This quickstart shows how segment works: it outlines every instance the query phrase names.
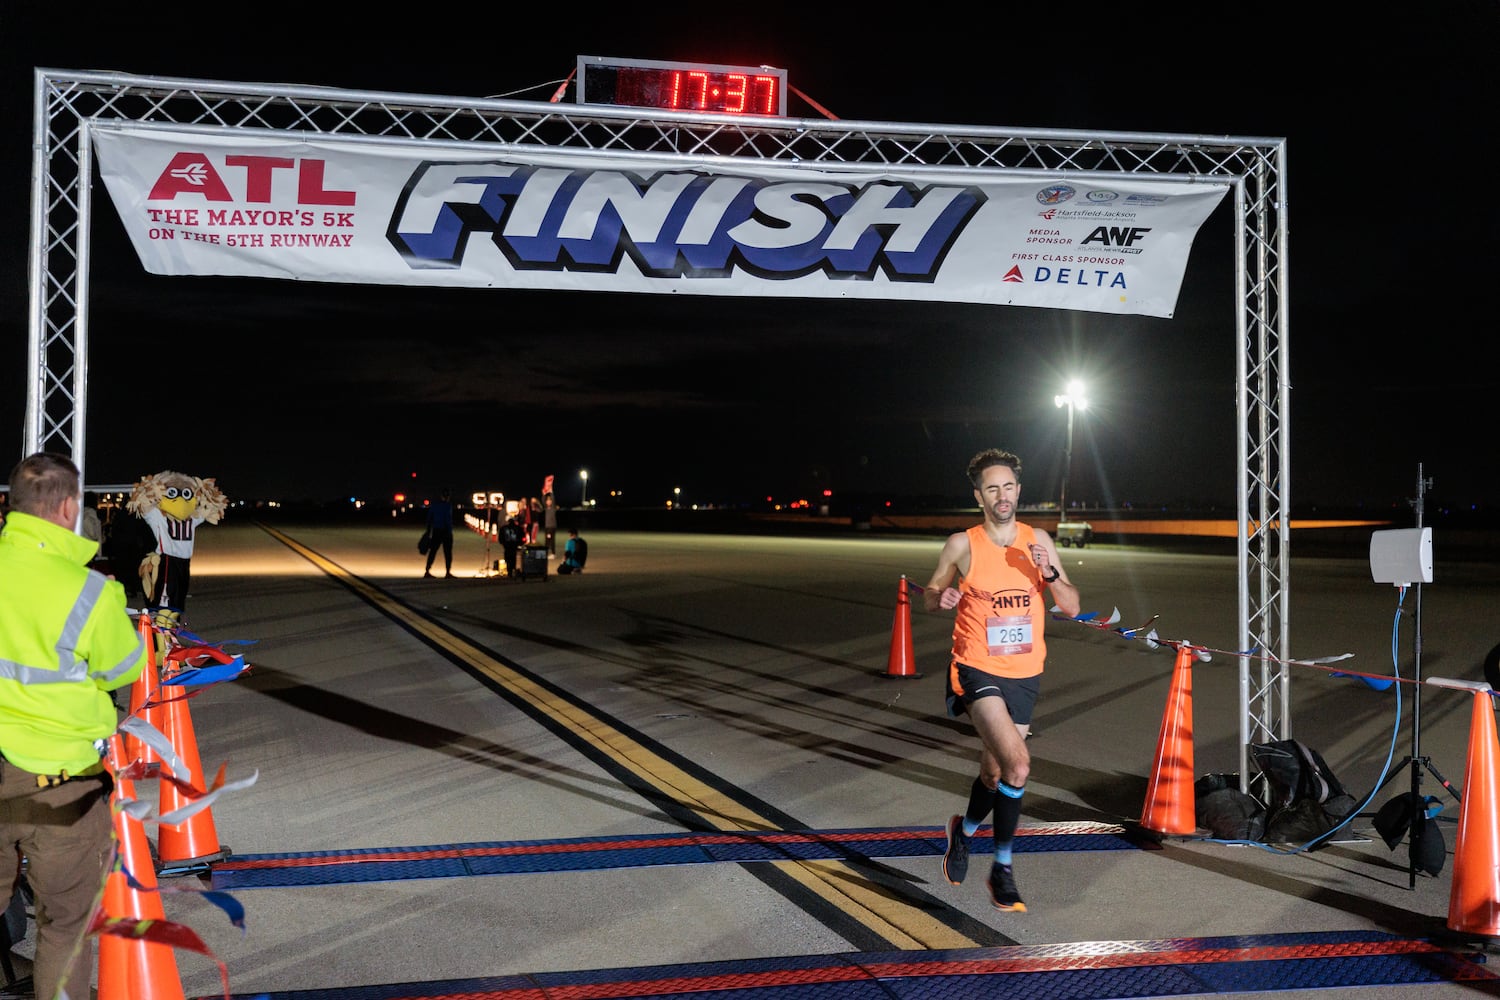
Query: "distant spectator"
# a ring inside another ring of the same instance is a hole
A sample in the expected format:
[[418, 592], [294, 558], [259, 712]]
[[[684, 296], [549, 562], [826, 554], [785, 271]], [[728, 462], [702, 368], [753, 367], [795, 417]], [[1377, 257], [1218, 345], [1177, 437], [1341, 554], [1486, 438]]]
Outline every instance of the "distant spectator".
[[531, 545], [539, 544], [542, 538], [544, 513], [543, 503], [540, 498], [532, 497], [529, 501], [528, 528], [526, 544]]
[[556, 556], [555, 538], [557, 527], [557, 508], [554, 494], [548, 491], [543, 498], [543, 526], [545, 537], [545, 542], [549, 555], [549, 559]]
[[439, 547], [443, 550], [446, 577], [452, 577], [451, 567], [452, 563], [454, 539], [453, 532], [453, 510], [451, 502], [451, 491], [445, 488], [442, 492], [439, 500], [431, 504], [427, 512], [426, 528], [430, 538], [430, 543], [427, 553], [424, 577], [429, 578], [433, 576], [431, 572]]
[[81, 537], [95, 542], [97, 547], [95, 554], [88, 564], [90, 568], [100, 572], [107, 576], [112, 576], [113, 572], [103, 553], [104, 526], [100, 515], [98, 493], [88, 490], [84, 495], [83, 505], [80, 510], [79, 524], [76, 530]]
[[588, 550], [588, 542], [579, 536], [577, 529], [570, 529], [568, 539], [565, 545], [563, 562], [558, 568], [558, 573], [562, 575], [581, 573], [587, 560]]
[[79, 526], [76, 533], [96, 543], [102, 542], [102, 527], [98, 509], [99, 501], [98, 493], [88, 490], [84, 495], [84, 501], [81, 509]]
[[529, 545], [532, 540], [534, 527], [533, 514], [533, 500], [524, 497], [519, 500], [516, 516], [521, 535], [521, 545]]
[[117, 510], [111, 519], [103, 545], [103, 554], [113, 575], [126, 591], [127, 600], [145, 601], [146, 597], [142, 579], [137, 569], [141, 562], [156, 547], [156, 539], [150, 527], [144, 519], [125, 510]]
[[519, 573], [518, 560], [518, 553], [522, 544], [522, 528], [515, 516], [510, 516], [500, 530], [500, 540], [503, 549], [507, 578], [516, 579]]

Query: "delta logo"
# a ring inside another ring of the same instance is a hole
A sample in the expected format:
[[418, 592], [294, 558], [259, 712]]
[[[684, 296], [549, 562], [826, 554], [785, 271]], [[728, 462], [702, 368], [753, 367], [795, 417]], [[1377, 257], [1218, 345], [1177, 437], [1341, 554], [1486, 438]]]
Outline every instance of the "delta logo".
[[1100, 268], [1035, 266], [1030, 280], [1026, 277], [1019, 265], [1013, 265], [1002, 277], [1002, 283], [1017, 283], [1048, 284], [1124, 290], [1129, 288], [1123, 271]]

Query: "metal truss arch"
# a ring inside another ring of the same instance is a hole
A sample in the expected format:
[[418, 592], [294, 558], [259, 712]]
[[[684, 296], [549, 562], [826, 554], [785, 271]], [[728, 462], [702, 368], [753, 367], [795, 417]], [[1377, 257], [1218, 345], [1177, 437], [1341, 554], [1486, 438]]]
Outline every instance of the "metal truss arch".
[[[43, 69], [35, 71], [27, 408], [22, 452], [59, 451], [84, 464], [88, 342], [88, 267], [92, 174], [89, 123], [99, 119], [218, 129], [579, 151], [949, 170], [1167, 176], [1234, 184], [1237, 366], [1239, 649], [1274, 651], [1278, 660], [1289, 659], [1289, 430], [1286, 152], [1285, 139], [725, 116], [637, 109]], [[1241, 725], [1240, 774], [1248, 775], [1248, 743], [1288, 736], [1289, 677], [1266, 657], [1240, 657]]]

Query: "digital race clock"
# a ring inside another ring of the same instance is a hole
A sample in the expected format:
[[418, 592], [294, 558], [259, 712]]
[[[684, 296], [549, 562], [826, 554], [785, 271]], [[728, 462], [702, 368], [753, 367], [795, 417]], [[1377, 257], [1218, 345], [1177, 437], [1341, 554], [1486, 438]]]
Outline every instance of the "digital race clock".
[[577, 70], [577, 102], [582, 103], [744, 115], [786, 116], [786, 71], [770, 67], [755, 67], [579, 56]]

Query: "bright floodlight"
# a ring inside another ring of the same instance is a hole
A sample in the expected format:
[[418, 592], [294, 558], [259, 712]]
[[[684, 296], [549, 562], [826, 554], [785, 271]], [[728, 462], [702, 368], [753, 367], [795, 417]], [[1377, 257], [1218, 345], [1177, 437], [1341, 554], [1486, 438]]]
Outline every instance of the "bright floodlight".
[[1069, 381], [1066, 387], [1065, 394], [1054, 396], [1054, 405], [1059, 408], [1065, 405], [1070, 405], [1079, 410], [1086, 410], [1088, 403], [1085, 394], [1085, 386], [1081, 380], [1074, 379]]
[[1075, 410], [1085, 410], [1088, 404], [1084, 394], [1085, 386], [1081, 380], [1074, 379], [1067, 382], [1065, 394], [1054, 395], [1054, 403], [1056, 407], [1068, 406], [1068, 414], [1066, 446], [1059, 504], [1059, 522], [1067, 521], [1067, 490], [1071, 464]]
[[587, 483], [589, 475], [587, 469], [582, 469], [579, 473], [582, 483], [581, 506], [587, 506]]

